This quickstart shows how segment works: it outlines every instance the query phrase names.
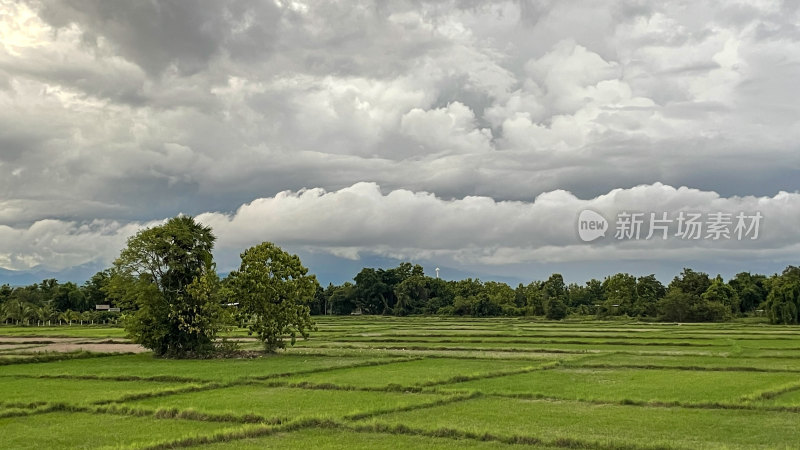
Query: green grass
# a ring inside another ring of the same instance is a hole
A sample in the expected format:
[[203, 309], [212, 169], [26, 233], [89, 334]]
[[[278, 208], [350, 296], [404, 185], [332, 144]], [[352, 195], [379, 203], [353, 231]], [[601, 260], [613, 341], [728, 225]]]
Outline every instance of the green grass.
[[800, 389], [796, 389], [791, 391], [778, 395], [773, 398], [753, 401], [752, 404], [761, 406], [778, 407], [800, 407]]
[[[800, 359], [781, 358], [734, 357], [694, 356], [676, 355], [672, 356], [617, 354], [604, 354], [574, 362], [578, 366], [606, 366], [610, 367], [621, 366], [663, 368], [676, 367], [727, 370], [731, 369], [777, 371], [800, 371]], [[574, 363], [566, 362], [567, 366]]]
[[12, 377], [2, 377], [0, 381], [0, 404], [25, 404], [41, 402], [83, 404], [105, 400], [119, 399], [129, 395], [169, 390], [189, 386], [185, 384], [175, 383], [124, 381], [87, 380], [55, 379]]
[[129, 406], [147, 409], [170, 408], [181, 410], [189, 409], [206, 414], [239, 416], [254, 415], [273, 420], [278, 418], [282, 421], [309, 418], [332, 419], [354, 414], [360, 414], [439, 401], [448, 397], [442, 395], [384, 392], [325, 390], [318, 389], [314, 390], [282, 387], [273, 388], [262, 385], [245, 385], [134, 401], [124, 403]]
[[31, 326], [27, 327], [5, 326], [0, 326], [0, 337], [28, 337], [32, 336], [43, 337], [73, 337], [96, 338], [123, 338], [127, 335], [123, 328], [95, 325], [86, 325], [82, 326], [75, 324], [71, 326], [66, 325], [58, 326], [43, 327]]
[[63, 448], [68, 449], [131, 446], [141, 446], [166, 440], [200, 436], [213, 432], [231, 428], [231, 424], [214, 423], [184, 420], [161, 420], [152, 418], [73, 412], [55, 412], [21, 417], [9, 417], [0, 419], [0, 447], [12, 449], [20, 449]]
[[759, 390], [767, 390], [800, 380], [800, 375], [793, 373], [771, 373], [714, 371], [654, 370], [620, 369], [572, 369], [543, 370], [497, 378], [464, 382], [441, 386], [440, 390], [464, 390], [495, 394], [527, 395], [568, 399], [615, 401], [707, 403], [734, 403], [740, 398]]
[[[443, 438], [368, 432], [355, 432], [347, 430], [329, 429], [312, 429], [285, 433], [277, 433], [273, 435], [257, 438], [250, 438], [195, 447], [212, 450], [235, 449], [239, 450], [284, 449], [313, 449], [318, 448], [352, 450], [371, 450], [381, 448], [387, 449], [392, 448], [427, 450], [425, 449], [444, 450], [472, 449], [481, 450], [516, 450], [519, 446], [487, 441], [480, 441], [465, 439]], [[537, 449], [547, 449], [542, 446]]]
[[[757, 321], [710, 324], [639, 323], [632, 320], [549, 322], [532, 318], [317, 317], [318, 331], [281, 354], [253, 359], [211, 360], [168, 360], [153, 358], [151, 354], [107, 356], [83, 353], [28, 356], [16, 355], [31, 343], [0, 343], [0, 448], [176, 447], [196, 445], [200, 448], [518, 448], [510, 443], [562, 448], [797, 448], [800, 432], [800, 334], [797, 327], [766, 325]], [[31, 337], [43, 341], [57, 337], [124, 340], [122, 328], [76, 326], [68, 327], [0, 327], [0, 336]], [[236, 329], [227, 334], [237, 340], [246, 337], [246, 330]], [[259, 344], [247, 340], [244, 345], [255, 349]]]
[[686, 347], [664, 346], [611, 345], [549, 344], [528, 345], [510, 344], [476, 343], [419, 343], [407, 342], [387, 343], [377, 342], [373, 343], [363, 342], [316, 342], [303, 343], [303, 347], [345, 348], [366, 350], [373, 349], [416, 350], [449, 351], [494, 351], [527, 352], [531, 353], [540, 352], [545, 353], [558, 352], [579, 354], [586, 353], [603, 353], [624, 352], [647, 355], [667, 354], [671, 355], [730, 356], [737, 350], [732, 347], [712, 346], [704, 347], [700, 346]]
[[449, 434], [468, 433], [479, 436], [488, 433], [501, 438], [526, 437], [539, 439], [546, 443], [555, 443], [561, 440], [571, 439], [591, 447], [600, 444], [614, 447], [624, 445], [642, 447], [658, 445], [671, 448], [784, 448], [800, 442], [800, 430], [797, 426], [799, 416], [795, 413], [741, 410], [668, 408], [592, 404], [563, 401], [519, 400], [503, 398], [481, 398], [420, 410], [394, 413], [366, 420], [369, 425], [402, 426], [429, 432], [451, 430]]
[[113, 377], [177, 377], [213, 381], [227, 381], [247, 377], [263, 377], [358, 364], [368, 364], [373, 361], [381, 361], [381, 358], [349, 357], [336, 358], [321, 356], [290, 355], [282, 354], [250, 359], [175, 360], [159, 359], [147, 354], [111, 356], [86, 360], [69, 360], [0, 367], [0, 375], [50, 375]]
[[332, 384], [344, 386], [381, 387], [390, 385], [411, 386], [418, 386], [447, 381], [455, 377], [479, 377], [502, 372], [509, 372], [532, 369], [548, 362], [547, 360], [538, 361], [520, 360], [491, 360], [465, 359], [433, 358], [420, 360], [394, 363], [370, 367], [342, 369], [338, 369], [322, 373], [318, 373], [296, 376], [287, 379], [291, 382], [307, 382], [315, 384]]

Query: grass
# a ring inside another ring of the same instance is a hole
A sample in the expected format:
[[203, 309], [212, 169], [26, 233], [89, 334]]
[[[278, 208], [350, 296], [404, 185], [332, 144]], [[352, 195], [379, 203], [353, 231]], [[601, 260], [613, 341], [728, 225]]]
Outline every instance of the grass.
[[482, 377], [495, 374], [516, 372], [522, 370], [530, 370], [547, 362], [547, 360], [538, 361], [518, 360], [491, 360], [465, 359], [433, 358], [412, 361], [398, 362], [377, 366], [358, 368], [337, 369], [323, 373], [315, 373], [287, 378], [291, 382], [305, 382], [313, 384], [320, 384], [324, 383], [345, 386], [367, 387], [404, 386], [422, 386], [446, 382], [458, 377]]
[[141, 378], [162, 377], [174, 377], [195, 380], [218, 381], [228, 381], [249, 377], [258, 377], [263, 378], [313, 370], [322, 370], [334, 367], [369, 364], [383, 361], [383, 358], [348, 357], [332, 358], [322, 356], [294, 355], [283, 354], [250, 359], [225, 360], [221, 359], [201, 360], [169, 360], [154, 358], [150, 353], [133, 355], [111, 356], [89, 360], [69, 360], [32, 364], [8, 366], [0, 369], [0, 376], [6, 375], [94, 377], [137, 377]]
[[98, 401], [119, 399], [130, 395], [174, 389], [194, 385], [189, 385], [174, 383], [123, 381], [53, 379], [14, 377], [5, 377], [0, 380], [0, 404], [7, 405], [42, 403], [61, 403], [84, 404]]
[[564, 364], [588, 367], [604, 367], [661, 368], [684, 368], [688, 370], [741, 370], [764, 371], [800, 371], [800, 359], [744, 357], [738, 356], [730, 357], [708, 356], [675, 355], [671, 356], [653, 355], [618, 354], [600, 354], [590, 358], [586, 358], [573, 363], [568, 361]]
[[4, 326], [0, 327], [0, 337], [74, 337], [97, 338], [123, 338], [127, 335], [122, 328], [97, 325], [88, 325], [82, 326], [75, 324], [71, 326], [67, 325], [57, 326], [42, 326], [18, 327]]
[[300, 344], [304, 347], [330, 346], [369, 349], [418, 349], [493, 351], [540, 351], [544, 352], [563, 351], [570, 353], [603, 352], [615, 352], [622, 351], [646, 354], [659, 354], [663, 353], [680, 354], [685, 353], [701, 355], [714, 355], [727, 356], [734, 350], [729, 346], [704, 346], [638, 345], [634, 342], [624, 345], [594, 344], [590, 343], [578, 344], [533, 343], [525, 344], [481, 342], [450, 342], [446, 343], [438, 342], [413, 342], [409, 341], [397, 342], [338, 342], [312, 341]]
[[785, 407], [800, 407], [800, 386], [798, 386], [799, 389], [792, 390], [778, 395], [772, 398], [753, 401], [752, 404], [762, 406]]
[[637, 447], [660, 446], [671, 448], [777, 448], [796, 444], [800, 439], [797, 414], [764, 411], [669, 408], [590, 404], [577, 402], [559, 401], [514, 400], [505, 398], [481, 398], [420, 410], [390, 414], [367, 420], [368, 424], [406, 427], [439, 434], [479, 436], [489, 434], [507, 440], [524, 437], [538, 440], [545, 444], [557, 444], [562, 440], [570, 439], [577, 445], [613, 447], [627, 445]]
[[268, 421], [281, 421], [315, 418], [320, 419], [330, 419], [353, 415], [361, 415], [369, 412], [395, 409], [440, 401], [448, 398], [441, 395], [385, 392], [351, 391], [316, 389], [312, 390], [286, 387], [270, 387], [263, 385], [244, 385], [212, 390], [196, 392], [125, 402], [128, 406], [154, 410], [159, 408], [183, 410], [190, 409], [206, 414], [217, 415], [229, 415], [243, 417], [248, 415], [261, 417]]
[[[159, 449], [188, 447], [205, 448], [520, 448], [520, 444], [546, 448], [793, 448], [800, 439], [800, 334], [797, 327], [770, 326], [755, 320], [718, 324], [639, 323], [631, 320], [550, 322], [525, 318], [317, 317], [319, 332], [276, 355], [250, 359], [216, 360], [162, 360], [147, 354], [113, 356], [89, 353], [20, 355], [29, 347], [58, 338], [125, 341], [122, 329], [102, 326], [0, 327], [0, 397], [0, 447], [94, 448], [115, 447]], [[227, 334], [255, 348], [239, 328]]]
[[181, 420], [161, 420], [152, 418], [70, 412], [54, 412], [22, 417], [0, 418], [0, 428], [2, 432], [0, 439], [3, 448], [24, 449], [51, 448], [87, 448], [133, 446], [145, 446], [160, 439], [176, 439], [201, 435], [232, 427], [228, 424]]
[[800, 375], [793, 373], [772, 373], [716, 371], [605, 369], [571, 368], [538, 371], [496, 378], [470, 381], [440, 386], [440, 390], [463, 390], [494, 394], [526, 395], [534, 397], [552, 397], [564, 399], [615, 401], [705, 403], [735, 403], [739, 398], [759, 390], [767, 390], [800, 379]]
[[472, 440], [468, 439], [434, 438], [424, 436], [404, 435], [370, 432], [356, 432], [346, 429], [311, 429], [299, 431], [278, 433], [260, 438], [250, 438], [227, 442], [218, 443], [197, 447], [210, 450], [236, 449], [241, 450], [282, 449], [317, 448], [359, 450], [372, 450], [378, 448], [399, 448], [412, 450], [416, 449], [451, 450], [466, 449], [485, 450], [513, 450], [519, 447], [497, 442]]

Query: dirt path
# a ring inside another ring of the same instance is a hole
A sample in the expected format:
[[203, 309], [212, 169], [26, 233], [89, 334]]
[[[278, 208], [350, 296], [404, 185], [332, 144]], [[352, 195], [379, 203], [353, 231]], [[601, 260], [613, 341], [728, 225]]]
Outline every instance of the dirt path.
[[[4, 349], [13, 350], [18, 353], [65, 352], [83, 351], [92, 352], [117, 353], [140, 353], [149, 351], [141, 346], [121, 339], [114, 339], [112, 343], [108, 338], [73, 338], [51, 337], [0, 337], [0, 349]], [[32, 344], [35, 343], [41, 345], [27, 346], [23, 348], [13, 348], [12, 345], [27, 344]]]

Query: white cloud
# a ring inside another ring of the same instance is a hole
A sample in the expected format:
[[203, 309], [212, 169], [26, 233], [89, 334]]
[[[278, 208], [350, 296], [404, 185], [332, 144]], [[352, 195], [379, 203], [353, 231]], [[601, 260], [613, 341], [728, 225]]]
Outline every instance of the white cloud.
[[[735, 258], [748, 257], [785, 259], [790, 253], [789, 249], [800, 246], [800, 238], [793, 231], [800, 214], [800, 194], [782, 192], [772, 197], [722, 197], [713, 192], [667, 186], [659, 183], [615, 190], [592, 199], [583, 200], [566, 191], [554, 191], [541, 194], [532, 202], [496, 201], [487, 197], [467, 197], [451, 200], [440, 199], [430, 193], [399, 190], [383, 193], [375, 183], [359, 183], [331, 193], [318, 189], [283, 192], [274, 197], [259, 199], [241, 206], [234, 214], [207, 213], [197, 216], [199, 220], [213, 227], [219, 235], [219, 247], [242, 248], [265, 240], [353, 257], [360, 252], [417, 259], [439, 257], [467, 263], [505, 264], [538, 261], [577, 261], [597, 259], [624, 259], [683, 258], [704, 253]], [[739, 211], [751, 216], [757, 212], [763, 215], [757, 240], [745, 238], [685, 240], [674, 236], [676, 223], [672, 227], [672, 236], [666, 240], [645, 240], [650, 211], [676, 220], [680, 212], [704, 214], [703, 220], [708, 220], [707, 214], [719, 212], [731, 214], [733, 222]], [[580, 243], [577, 236], [576, 222], [579, 211], [589, 208], [599, 211], [614, 224], [619, 213], [626, 211], [646, 213], [640, 241], [616, 241], [613, 228], [604, 240], [589, 246]]]
[[[282, 245], [354, 259], [361, 254], [373, 254], [406, 259], [440, 259], [455, 264], [480, 264], [497, 265], [530, 262], [550, 262], [633, 259], [652, 260], [703, 257], [752, 259], [786, 261], [800, 245], [795, 225], [800, 219], [800, 194], [782, 192], [772, 197], [722, 197], [713, 192], [667, 186], [659, 183], [615, 190], [585, 201], [562, 189], [541, 194], [532, 201], [496, 201], [488, 197], [475, 196], [446, 200], [427, 192], [417, 192], [401, 189], [383, 193], [375, 183], [358, 183], [331, 193], [320, 188], [281, 192], [273, 197], [261, 198], [240, 206], [233, 215], [211, 212], [198, 215], [197, 220], [212, 227], [218, 237], [217, 250], [234, 254], [267, 239]], [[0, 240], [6, 243], [0, 256], [0, 267], [19, 270], [41, 267], [58, 270], [94, 261], [110, 263], [122, 248], [127, 237], [144, 227], [155, 223], [96, 221], [85, 223], [43, 219], [26, 228], [0, 227]], [[646, 240], [649, 212], [675, 219], [680, 212], [715, 213], [736, 213], [763, 214], [758, 239], [688, 240], [676, 238]], [[610, 221], [612, 228], [605, 238], [590, 244], [580, 243], [576, 230], [578, 213], [587, 208], [600, 212]], [[619, 212], [646, 212], [640, 240], [615, 240], [613, 228]]]

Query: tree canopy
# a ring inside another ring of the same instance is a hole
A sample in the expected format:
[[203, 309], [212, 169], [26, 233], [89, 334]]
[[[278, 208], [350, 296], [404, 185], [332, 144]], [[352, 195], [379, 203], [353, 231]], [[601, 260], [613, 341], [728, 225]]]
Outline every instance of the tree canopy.
[[215, 336], [220, 327], [221, 306], [216, 295], [218, 281], [211, 253], [215, 239], [210, 228], [197, 223], [192, 217], [178, 216], [161, 225], [140, 231], [128, 240], [127, 245], [115, 262], [107, 289], [111, 297], [133, 309], [126, 317], [124, 324], [133, 341], [154, 351], [156, 355], [181, 357], [208, 354], [213, 350]]
[[252, 333], [256, 334], [269, 353], [285, 346], [283, 336], [288, 334], [293, 346], [298, 334], [306, 338], [314, 325], [310, 315], [310, 305], [314, 300], [318, 285], [314, 275], [308, 275], [308, 269], [303, 266], [298, 256], [289, 254], [271, 242], [265, 242], [248, 249], [241, 254], [241, 264], [239, 270], [230, 273], [226, 281], [232, 299], [238, 301], [240, 315]]

